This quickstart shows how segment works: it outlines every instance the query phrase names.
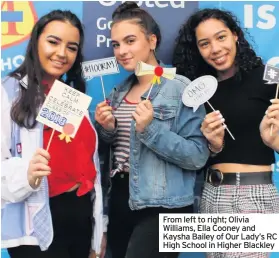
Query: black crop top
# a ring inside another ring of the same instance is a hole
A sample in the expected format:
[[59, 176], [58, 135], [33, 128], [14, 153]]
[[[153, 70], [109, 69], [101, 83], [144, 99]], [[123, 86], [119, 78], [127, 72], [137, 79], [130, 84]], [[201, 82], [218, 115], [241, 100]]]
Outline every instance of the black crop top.
[[[215, 110], [219, 110], [225, 119], [225, 123], [235, 138], [234, 141], [225, 129], [225, 146], [221, 153], [214, 157], [210, 158], [209, 165], [221, 163], [235, 163], [257, 165], [269, 165], [275, 162], [274, 151], [265, 145], [261, 139], [259, 127], [266, 110], [271, 104], [270, 99], [275, 98], [276, 90], [276, 84], [264, 84], [267, 82], [263, 80], [264, 66], [251, 70], [248, 74], [242, 76], [242, 80], [237, 80], [235, 76], [223, 81], [219, 82], [217, 90], [213, 97], [209, 101]], [[205, 105], [207, 113], [213, 112], [207, 103]]]

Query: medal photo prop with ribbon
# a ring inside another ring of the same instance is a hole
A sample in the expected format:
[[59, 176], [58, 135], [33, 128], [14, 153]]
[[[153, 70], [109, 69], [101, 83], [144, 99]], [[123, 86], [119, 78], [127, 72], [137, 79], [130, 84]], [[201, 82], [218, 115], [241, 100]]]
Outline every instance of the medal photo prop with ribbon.
[[176, 68], [167, 68], [159, 66], [156, 67], [145, 63], [140, 61], [140, 63], [139, 61], [135, 70], [135, 75], [138, 76], [150, 75], [154, 75], [154, 76], [151, 82], [151, 86], [149, 91], [148, 94], [147, 99], [149, 99], [150, 94], [155, 83], [156, 84], [161, 84], [161, 79], [160, 81], [161, 76], [167, 79], [171, 79], [170, 80], [174, 79], [174, 78], [176, 74]]
[[110, 57], [108, 58], [100, 59], [88, 61], [82, 63], [82, 70], [84, 78], [88, 81], [94, 78], [95, 77], [100, 77], [102, 89], [104, 100], [106, 100], [105, 88], [104, 85], [102, 76], [112, 74], [119, 73], [119, 69], [118, 64], [115, 57]]
[[[278, 97], [279, 83], [279, 68], [268, 64], [265, 67], [265, 69], [263, 77], [264, 80], [269, 81], [265, 84], [275, 84], [277, 83], [276, 93], [275, 95], [275, 99], [279, 98]], [[270, 136], [272, 136], [273, 132], [273, 125], [272, 123], [270, 130]]]
[[[198, 108], [198, 107], [206, 102], [210, 106], [213, 111], [216, 111], [213, 107], [209, 102], [209, 100], [214, 94], [216, 92], [218, 83], [215, 77], [209, 75], [205, 75], [198, 78], [191, 82], [185, 89], [182, 96], [182, 101], [184, 105], [189, 107], [193, 107], [193, 112], [195, 112]], [[226, 128], [227, 132], [228, 132], [233, 140], [235, 140], [234, 136], [232, 134], [228, 128], [227, 126]], [[224, 122], [223, 125], [225, 125]]]
[[[55, 130], [61, 132], [59, 136], [59, 140], [64, 140], [69, 144], [75, 136], [84, 117], [86, 113], [92, 99], [91, 97], [57, 80], [56, 80], [50, 90], [40, 110], [36, 119], [39, 122], [53, 129], [46, 149], [48, 151], [51, 142], [54, 135]], [[35, 183], [37, 186], [38, 182], [38, 178]]]

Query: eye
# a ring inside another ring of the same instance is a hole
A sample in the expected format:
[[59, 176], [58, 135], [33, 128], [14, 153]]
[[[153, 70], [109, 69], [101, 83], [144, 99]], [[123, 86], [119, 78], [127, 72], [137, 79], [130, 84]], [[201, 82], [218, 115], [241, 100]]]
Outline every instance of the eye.
[[208, 42], [204, 42], [200, 44], [200, 47], [206, 47], [210, 44]]
[[136, 41], [133, 39], [128, 39], [127, 42], [130, 46], [132, 44]]
[[221, 35], [217, 38], [220, 40], [221, 40], [221, 41], [225, 39], [227, 37], [225, 35]]
[[78, 48], [69, 46], [68, 49], [74, 52], [78, 51]]
[[119, 44], [117, 43], [113, 43], [112, 46], [114, 49], [115, 49], [119, 47]]
[[49, 43], [53, 45], [59, 44], [58, 43], [58, 42], [53, 40], [48, 40]]

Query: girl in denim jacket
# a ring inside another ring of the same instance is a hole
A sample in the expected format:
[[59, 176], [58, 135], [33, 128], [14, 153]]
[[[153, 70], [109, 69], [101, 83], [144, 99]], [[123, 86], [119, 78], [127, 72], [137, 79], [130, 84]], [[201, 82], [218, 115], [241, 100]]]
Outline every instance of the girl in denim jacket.
[[[159, 213], [193, 213], [194, 194], [193, 189], [195, 184], [196, 170], [204, 166], [209, 155], [206, 142], [199, 128], [205, 114], [204, 107], [200, 107], [195, 113], [189, 108], [182, 104], [181, 97], [184, 90], [190, 82], [186, 77], [177, 76], [172, 80], [167, 80], [163, 78], [161, 84], [156, 84], [152, 89], [149, 100], [147, 98], [153, 76], [147, 75], [138, 78], [134, 73], [111, 93], [108, 100], [101, 103], [97, 106], [95, 114], [96, 126], [100, 138], [111, 145], [112, 152], [110, 174], [112, 186], [110, 193], [109, 212], [108, 243], [111, 249], [113, 258], [172, 257], [177, 257], [178, 253], [159, 253]], [[147, 12], [139, 7], [133, 2], [127, 2], [120, 5], [114, 12], [112, 16], [113, 20], [111, 32], [112, 44], [115, 56], [119, 63], [128, 71], [133, 72], [138, 62], [141, 61], [155, 67], [164, 65], [156, 59], [155, 50], [160, 46], [161, 36], [159, 26]]]

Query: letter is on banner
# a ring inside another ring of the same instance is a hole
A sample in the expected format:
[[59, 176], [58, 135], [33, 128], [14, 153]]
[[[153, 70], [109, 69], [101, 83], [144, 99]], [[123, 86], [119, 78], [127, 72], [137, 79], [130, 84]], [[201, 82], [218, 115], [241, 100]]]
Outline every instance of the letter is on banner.
[[[276, 24], [276, 17], [274, 13], [275, 7], [274, 5], [262, 5], [256, 10], [254, 10], [254, 6], [250, 4], [246, 4], [245, 6], [244, 4], [244, 24], [245, 28], [253, 28], [255, 23], [256, 27], [260, 29], [264, 29], [266, 30], [274, 28]], [[257, 15], [254, 19], [254, 12], [257, 12]]]

